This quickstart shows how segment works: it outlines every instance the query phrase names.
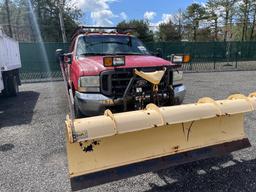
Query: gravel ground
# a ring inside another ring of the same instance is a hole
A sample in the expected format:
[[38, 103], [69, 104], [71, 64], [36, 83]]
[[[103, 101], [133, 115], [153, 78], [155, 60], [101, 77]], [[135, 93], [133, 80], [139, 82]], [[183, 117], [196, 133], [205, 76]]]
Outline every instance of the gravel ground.
[[[64, 86], [62, 82], [44, 83], [25, 84], [21, 86], [21, 94], [16, 98], [1, 98], [0, 103], [0, 191], [70, 191], [70, 186], [68, 178], [67, 164], [65, 146], [64, 118], [68, 111], [64, 90]], [[223, 157], [200, 161], [164, 170], [154, 173], [148, 173], [134, 177], [91, 188], [83, 191], [197, 191], [256, 191], [256, 113], [251, 113], [246, 115], [246, 131], [252, 144], [251, 148], [242, 150]], [[187, 95], [185, 103], [195, 102], [199, 97], [209, 96], [215, 99], [222, 99], [233, 93], [240, 92], [247, 95], [251, 91], [255, 90], [256, 71], [238, 72], [194, 73], [185, 74], [185, 83], [188, 89]]]

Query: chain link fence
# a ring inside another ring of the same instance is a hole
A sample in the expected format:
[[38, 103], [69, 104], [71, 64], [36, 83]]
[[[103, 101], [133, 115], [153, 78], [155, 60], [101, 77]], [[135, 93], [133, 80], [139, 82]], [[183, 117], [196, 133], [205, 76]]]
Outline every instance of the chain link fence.
[[[163, 58], [168, 59], [171, 54], [178, 54], [182, 53], [191, 55], [191, 62], [187, 64], [182, 65], [182, 69], [186, 72], [204, 72], [213, 71], [246, 70], [256, 70], [256, 42], [158, 42], [156, 43], [147, 43], [146, 46], [153, 54], [160, 50]], [[21, 78], [22, 82], [32, 82], [45, 81], [62, 80], [62, 76], [60, 70], [59, 65], [56, 60], [55, 51], [57, 49], [62, 49], [68, 53], [69, 44], [61, 43], [20, 43], [21, 63], [22, 61]]]
[[21, 43], [19, 44], [21, 59], [22, 67], [20, 71], [20, 75], [22, 83], [27, 82], [52, 81], [58, 80], [62, 80], [62, 76], [59, 64], [57, 61], [55, 53], [56, 49], [62, 49], [66, 52], [68, 52], [69, 43]]
[[159, 42], [155, 43], [148, 43], [147, 47], [150, 51], [154, 53], [158, 51], [162, 53], [163, 58], [168, 59], [171, 54], [181, 54], [183, 53], [191, 55], [191, 62], [188, 64], [183, 64], [182, 69], [186, 72], [193, 72], [216, 71], [243, 70], [256, 70], [256, 42]]

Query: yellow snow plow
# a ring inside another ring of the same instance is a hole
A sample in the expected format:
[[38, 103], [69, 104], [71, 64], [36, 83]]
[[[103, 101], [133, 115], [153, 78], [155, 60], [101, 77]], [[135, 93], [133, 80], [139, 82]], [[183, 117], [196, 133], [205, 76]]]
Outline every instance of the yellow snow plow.
[[150, 104], [143, 110], [112, 114], [110, 110], [105, 111], [105, 115], [86, 118], [77, 119], [67, 116], [66, 124], [67, 132], [67, 153], [72, 190], [77, 190], [140, 174], [147, 172], [154, 171], [189, 162], [221, 155], [251, 146], [244, 132], [244, 113], [252, 111], [256, 109], [256, 92], [249, 95], [248, 97], [240, 94], [231, 95], [226, 100], [214, 100], [208, 97], [199, 99], [197, 103], [166, 107], [158, 107], [154, 104]]
[[[187, 89], [183, 84], [183, 74], [180, 70], [181, 64], [188, 63], [191, 59], [189, 55], [180, 54], [171, 55], [170, 61], [147, 54], [147, 48], [134, 36], [129, 34], [118, 34], [118, 28], [108, 27], [92, 27], [80, 26], [75, 30], [71, 40], [70, 53], [64, 53], [62, 49], [55, 50], [62, 72], [70, 109], [70, 113], [67, 117], [66, 123], [67, 133], [67, 156], [72, 190], [78, 190], [148, 172], [162, 169], [181, 164], [224, 154], [251, 146], [244, 132], [244, 113], [256, 110], [256, 92], [246, 96], [239, 94], [232, 95], [226, 99], [216, 101], [210, 98], [200, 98], [197, 103], [177, 106], [173, 105], [182, 103]], [[115, 29], [117, 33], [101, 31], [104, 29]], [[86, 115], [93, 117], [80, 118]], [[161, 56], [161, 51], [156, 55]], [[94, 31], [100, 29], [99, 33]]]

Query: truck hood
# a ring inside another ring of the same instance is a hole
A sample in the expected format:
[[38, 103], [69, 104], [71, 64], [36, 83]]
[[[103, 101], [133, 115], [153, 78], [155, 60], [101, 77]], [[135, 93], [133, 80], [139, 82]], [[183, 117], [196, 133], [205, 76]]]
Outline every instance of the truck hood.
[[[171, 62], [158, 57], [152, 56], [144, 56], [146, 55], [140, 56], [135, 55], [137, 56], [131, 55], [133, 56], [128, 55], [130, 56], [125, 56], [125, 66], [115, 67], [116, 68], [131, 68], [150, 67], [169, 66], [171, 66], [175, 67], [176, 65], [171, 63]], [[104, 67], [103, 62], [103, 56], [93, 56], [89, 57], [81, 57], [78, 59], [78, 63], [82, 71], [81, 71], [83, 75], [97, 75], [101, 72], [105, 70], [110, 70], [115, 68], [111, 67]]]

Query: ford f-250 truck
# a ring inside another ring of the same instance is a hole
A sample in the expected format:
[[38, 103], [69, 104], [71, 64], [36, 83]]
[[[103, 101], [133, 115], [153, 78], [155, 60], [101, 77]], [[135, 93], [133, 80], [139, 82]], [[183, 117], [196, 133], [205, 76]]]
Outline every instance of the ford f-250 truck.
[[17, 95], [19, 90], [18, 86], [21, 84], [19, 76], [19, 70], [21, 67], [21, 62], [20, 57], [19, 46], [18, 42], [4, 34], [0, 27], [0, 93], [2, 93], [6, 96], [15, 96]]
[[[70, 96], [73, 104], [76, 117], [85, 116], [92, 116], [102, 114], [107, 109], [114, 111], [124, 111], [142, 109], [149, 103], [154, 103], [159, 106], [167, 106], [182, 103], [186, 90], [182, 82], [182, 72], [177, 70], [180, 65], [152, 55], [149, 52], [140, 40], [134, 36], [128, 33], [105, 32], [100, 29], [98, 32], [92, 31], [86, 27], [80, 27], [75, 30], [71, 42], [70, 53], [65, 53], [60, 49], [56, 50], [57, 55], [60, 60], [62, 70], [67, 83]], [[178, 63], [183, 61], [182, 57], [174, 56]]]

